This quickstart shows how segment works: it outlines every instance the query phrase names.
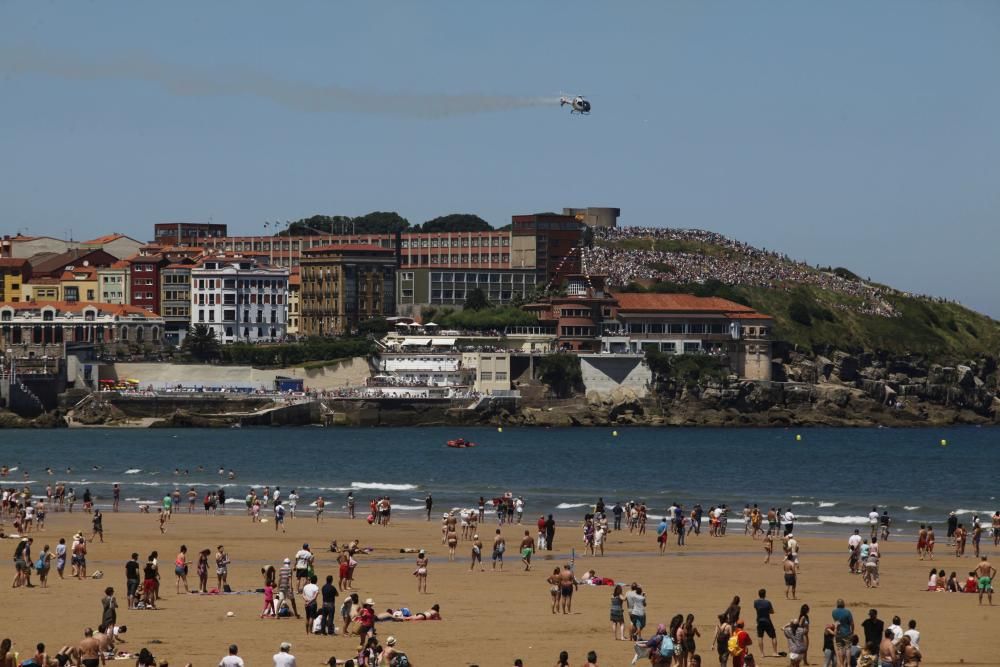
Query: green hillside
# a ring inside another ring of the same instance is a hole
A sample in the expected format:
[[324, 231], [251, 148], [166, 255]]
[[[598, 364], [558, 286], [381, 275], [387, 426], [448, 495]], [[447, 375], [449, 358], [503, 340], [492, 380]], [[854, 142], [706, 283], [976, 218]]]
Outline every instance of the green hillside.
[[[884, 351], [895, 355], [919, 354], [943, 363], [963, 361], [975, 356], [1000, 356], [1000, 322], [955, 303], [908, 295], [892, 288], [863, 281], [847, 269], [817, 269], [769, 255], [763, 260], [775, 266], [787, 266], [809, 278], [836, 275], [852, 284], [879, 290], [881, 299], [896, 312], [890, 317], [866, 313], [864, 297], [805, 281], [787, 281], [776, 288], [728, 284], [713, 278], [698, 282], [670, 281], [675, 274], [671, 253], [705, 256], [717, 265], [736, 268], [747, 263], [745, 255], [722, 243], [714, 243], [703, 238], [634, 238], [597, 240], [595, 245], [624, 254], [617, 257], [617, 263], [635, 261], [647, 268], [654, 278], [638, 280], [616, 288], [623, 291], [685, 292], [706, 296], [718, 296], [746, 304], [775, 318], [774, 339], [809, 349], [831, 348], [849, 351]], [[649, 251], [664, 254], [656, 260], [648, 259]]]

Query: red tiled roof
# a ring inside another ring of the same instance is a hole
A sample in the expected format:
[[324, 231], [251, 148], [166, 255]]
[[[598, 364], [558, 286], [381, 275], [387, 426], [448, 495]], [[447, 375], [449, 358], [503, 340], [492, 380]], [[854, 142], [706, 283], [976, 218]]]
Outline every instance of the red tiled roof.
[[25, 258], [0, 258], [0, 268], [25, 268], [26, 265], [29, 265], [29, 261]]
[[95, 267], [87, 266], [85, 267], [81, 266], [79, 267], [75, 267], [71, 270], [65, 270], [61, 276], [61, 280], [66, 281], [76, 280], [80, 274], [86, 274], [87, 278], [83, 279], [91, 279], [96, 278], [97, 269]]
[[302, 253], [327, 252], [337, 252], [346, 254], [353, 252], [370, 252], [391, 253], [396, 252], [391, 248], [386, 248], [372, 244], [334, 244], [304, 249]]
[[692, 312], [714, 312], [734, 314], [739, 313], [751, 313], [755, 312], [752, 308], [718, 297], [701, 297], [688, 294], [625, 293], [613, 293], [614, 298], [618, 301], [620, 311], [631, 312], [673, 311]]
[[[82, 242], [83, 245], [101, 245], [112, 242], [124, 238], [129, 239], [126, 235], [118, 233], [115, 233], [106, 235], [87, 241]], [[136, 239], [130, 239], [134, 241]]]

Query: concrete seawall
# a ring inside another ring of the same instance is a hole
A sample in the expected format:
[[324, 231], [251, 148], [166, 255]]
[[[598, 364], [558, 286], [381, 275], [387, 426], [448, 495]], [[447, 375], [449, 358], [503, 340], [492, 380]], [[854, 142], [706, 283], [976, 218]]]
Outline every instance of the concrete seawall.
[[134, 363], [118, 363], [101, 368], [101, 379], [123, 380], [136, 379], [143, 388], [151, 385], [155, 388], [172, 387], [179, 385], [190, 386], [258, 387], [272, 388], [276, 377], [304, 378], [306, 388], [321, 390], [364, 385], [371, 372], [367, 358], [355, 357], [316, 369], [307, 369], [299, 367], [260, 369], [249, 366], [227, 366], [208, 364]]

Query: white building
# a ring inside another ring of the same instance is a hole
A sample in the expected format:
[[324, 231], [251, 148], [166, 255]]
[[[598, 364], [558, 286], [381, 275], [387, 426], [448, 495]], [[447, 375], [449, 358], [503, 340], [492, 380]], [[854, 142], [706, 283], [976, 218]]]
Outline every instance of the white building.
[[213, 329], [220, 343], [277, 341], [286, 338], [288, 318], [288, 291], [289, 269], [261, 265], [251, 258], [227, 255], [203, 257], [191, 270], [191, 325], [205, 324]]

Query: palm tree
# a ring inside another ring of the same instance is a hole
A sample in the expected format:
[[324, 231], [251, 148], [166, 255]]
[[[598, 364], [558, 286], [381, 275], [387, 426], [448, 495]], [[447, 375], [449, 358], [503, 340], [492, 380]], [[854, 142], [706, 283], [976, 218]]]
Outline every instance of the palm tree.
[[204, 324], [196, 324], [189, 328], [188, 334], [182, 345], [182, 350], [186, 353], [201, 361], [217, 358], [219, 355], [219, 343], [216, 337], [214, 329]]

